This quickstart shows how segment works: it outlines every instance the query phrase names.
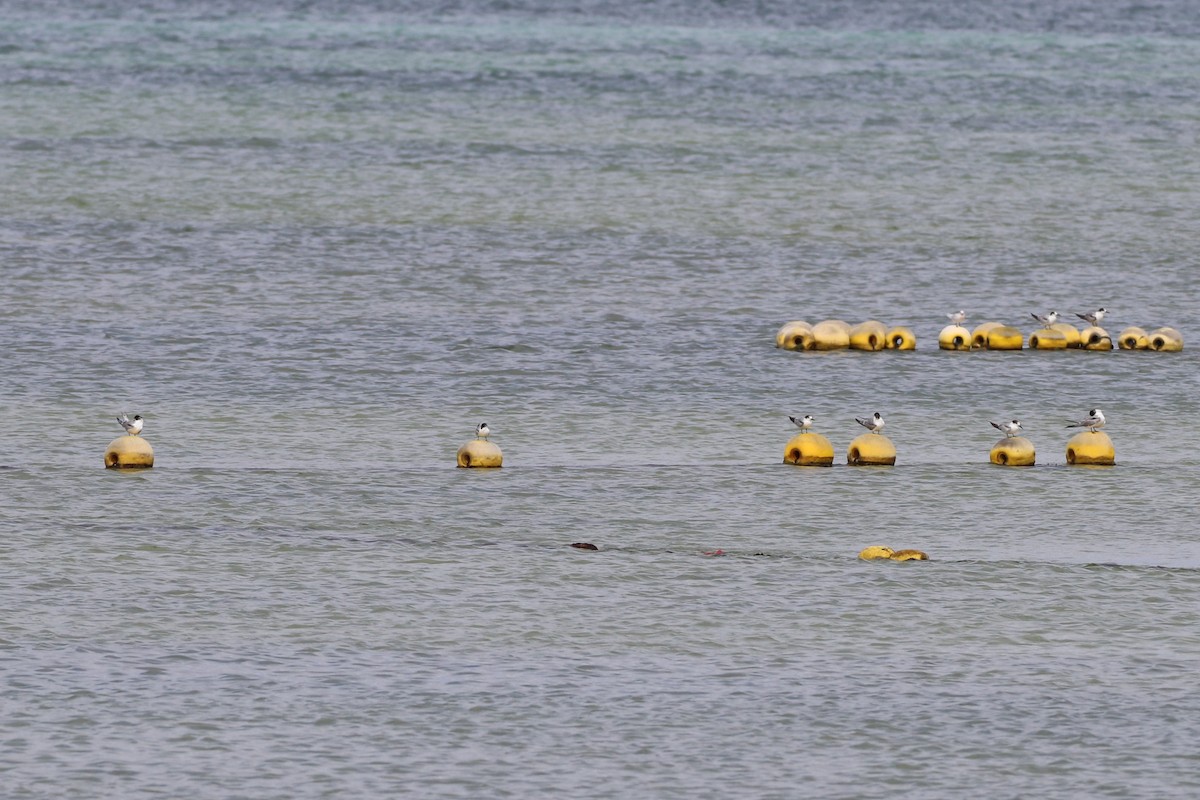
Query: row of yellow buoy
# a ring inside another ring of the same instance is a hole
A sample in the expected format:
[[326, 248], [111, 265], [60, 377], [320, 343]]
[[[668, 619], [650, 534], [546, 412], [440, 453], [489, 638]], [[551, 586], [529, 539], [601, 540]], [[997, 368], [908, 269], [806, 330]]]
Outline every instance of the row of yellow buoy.
[[[147, 441], [140, 436], [134, 435], [125, 435], [119, 437], [109, 444], [104, 455], [105, 467], [112, 469], [136, 469], [153, 467], [154, 459], [153, 449]], [[502, 466], [502, 453], [499, 447], [490, 441], [477, 438], [462, 445], [457, 452], [457, 466], [467, 468], [498, 468]]]
[[[1082, 329], [1065, 322], [1057, 322], [1034, 331], [1026, 338], [1019, 329], [996, 322], [984, 322], [971, 331], [960, 325], [952, 324], [942, 329], [938, 338], [941, 350], [1019, 350], [1027, 346], [1031, 349], [1042, 350], [1079, 349], [1097, 351], [1114, 350], [1114, 341], [1106, 330], [1093, 324]], [[1140, 327], [1128, 327], [1117, 336], [1116, 345], [1121, 349], [1145, 349], [1166, 352], [1177, 352], [1183, 349], [1183, 338], [1179, 331], [1170, 327], [1163, 327], [1148, 333]]]
[[[835, 456], [834, 448], [828, 438], [818, 433], [806, 431], [795, 435], [785, 446], [784, 463], [802, 466], [832, 466]], [[134, 469], [153, 467], [154, 453], [149, 443], [139, 435], [124, 435], [112, 441], [106, 449], [104, 459], [106, 468]], [[874, 432], [858, 435], [847, 448], [847, 464], [854, 466], [890, 466], [896, 463], [896, 450], [893, 442], [886, 436]], [[1102, 431], [1083, 431], [1072, 437], [1067, 446], [1067, 464], [1114, 464], [1114, 449], [1110, 438]], [[457, 453], [457, 466], [465, 468], [500, 468], [504, 457], [499, 447], [485, 437], [478, 437], [461, 445]], [[1036, 454], [1032, 443], [1023, 436], [1004, 437], [991, 449], [990, 458], [992, 463], [1008, 466], [1026, 466], [1034, 464]]]
[[1118, 338], [1118, 345], [1120, 349], [1133, 350], [1146, 349], [1164, 352], [1177, 352], [1183, 350], [1183, 337], [1179, 331], [1170, 327], [1161, 327], [1148, 333], [1142, 328], [1135, 326], [1130, 326], [1122, 331]]
[[[993, 321], [983, 323], [970, 330], [958, 324], [951, 324], [941, 330], [938, 337], [939, 348], [945, 350], [1020, 350], [1026, 348], [1038, 350], [1078, 349], [1097, 351], [1120, 349], [1177, 352], [1183, 349], [1183, 337], [1176, 328], [1162, 327], [1149, 332], [1135, 325], [1124, 329], [1114, 341], [1106, 330], [1093, 324], [1082, 329], [1065, 322], [1057, 322], [1034, 331], [1027, 336], [1018, 328]], [[790, 350], [815, 350], [824, 351], [846, 349], [873, 351], [889, 350], [915, 350], [917, 339], [911, 328], [903, 326], [888, 327], [876, 320], [869, 320], [853, 325], [842, 320], [831, 319], [812, 325], [802, 320], [787, 322], [776, 333], [776, 348]]]
[[916, 346], [916, 336], [910, 328], [901, 326], [888, 327], [876, 320], [869, 320], [853, 325], [842, 320], [825, 320], [813, 325], [801, 320], [795, 320], [787, 323], [776, 333], [776, 347], [788, 350], [820, 350], [824, 351], [846, 349], [880, 351], [885, 349], [900, 350], [913, 350]]
[[[1067, 441], [1066, 458], [1068, 465], [1099, 465], [1110, 466], [1115, 464], [1115, 449], [1110, 437], [1102, 431], [1080, 431]], [[833, 446], [826, 436], [813, 432], [800, 432], [788, 441], [784, 450], [784, 463], [800, 466], [832, 466], [836, 455]], [[883, 434], [867, 433], [854, 438], [847, 451], [847, 464], [853, 466], [890, 466], [895, 464], [897, 455], [894, 443]], [[1006, 436], [998, 441], [990, 451], [989, 458], [991, 463], [1003, 466], [1031, 466], [1035, 464], [1036, 451], [1032, 442], [1024, 436]]]
[[[795, 435], [785, 446], [784, 462], [801, 466], [832, 466], [835, 456], [833, 445], [824, 435], [813, 432], [802, 432]], [[887, 466], [894, 465], [896, 460], [896, 449], [889, 437], [876, 433], [864, 433], [853, 439], [847, 451], [847, 464], [854, 466]]]
[[[1091, 466], [1111, 466], [1115, 464], [1115, 449], [1111, 438], [1102, 431], [1079, 431], [1068, 440], [1066, 448], [1066, 460], [1068, 465]], [[1036, 457], [1036, 452], [1033, 443], [1024, 436], [1004, 437], [994, 445], [989, 454], [989, 459], [991, 463], [1003, 466], [1034, 466]]]

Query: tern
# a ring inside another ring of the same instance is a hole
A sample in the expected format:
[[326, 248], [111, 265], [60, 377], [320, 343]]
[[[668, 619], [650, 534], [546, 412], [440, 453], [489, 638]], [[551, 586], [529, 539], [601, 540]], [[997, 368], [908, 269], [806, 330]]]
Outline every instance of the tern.
[[126, 431], [130, 435], [139, 435], [143, 428], [144, 421], [141, 415], [136, 415], [130, 420], [127, 414], [123, 412], [116, 418], [119, 423]]
[[1003, 432], [1008, 437], [1012, 437], [1017, 436], [1022, 429], [1022, 426], [1018, 419], [1014, 419], [1010, 422], [1003, 423], [989, 422], [993, 427]]
[[816, 420], [810, 415], [806, 415], [801, 418], [797, 418], [792, 416], [788, 417], [791, 422], [801, 429], [801, 433], [807, 433]]
[[1068, 424], [1067, 427], [1085, 427], [1091, 432], [1097, 432], [1099, 428], [1104, 427], [1107, 422], [1103, 413], [1099, 408], [1089, 410], [1087, 419]]
[[962, 325], [968, 317], [967, 313], [961, 309], [957, 311], [946, 315], [947, 317], [953, 325]]
[[1059, 315], [1057, 311], [1050, 311], [1047, 315], [1043, 316], [1036, 314], [1031, 314], [1032, 317], [1046, 325], [1048, 327], [1054, 325], [1058, 319]]
[[874, 433], [879, 434], [885, 425], [884, 419], [879, 412], [875, 412], [871, 418], [866, 419], [856, 418], [856, 422]]
[[486, 422], [481, 422], [476, 427], [475, 431], [477, 439], [487, 440], [490, 434], [490, 429]]
[[1092, 325], [1098, 326], [1108, 311], [1104, 307], [1100, 307], [1094, 312], [1077, 313], [1076, 316], [1088, 322]]

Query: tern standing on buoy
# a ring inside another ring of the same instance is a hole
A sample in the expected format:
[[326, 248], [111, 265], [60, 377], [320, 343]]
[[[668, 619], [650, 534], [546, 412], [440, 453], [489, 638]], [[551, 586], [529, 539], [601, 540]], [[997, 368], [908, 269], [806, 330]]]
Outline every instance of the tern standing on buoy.
[[1099, 408], [1089, 410], [1089, 415], [1086, 419], [1069, 424], [1065, 427], [1085, 427], [1091, 432], [1097, 432], [1098, 429], [1104, 427], [1107, 422], [1103, 413]]
[[990, 422], [991, 425], [1002, 432], [1008, 437], [1015, 437], [1021, 432], [1022, 426], [1018, 419], [1013, 419], [1011, 422], [1003, 423]]
[[126, 431], [130, 435], [136, 436], [140, 434], [143, 428], [144, 421], [141, 415], [135, 415], [131, 421], [124, 411], [117, 419], [117, 420]]
[[807, 433], [816, 420], [810, 415], [806, 415], [800, 418], [789, 416], [789, 420], [799, 428], [802, 433]]
[[873, 433], [880, 434], [885, 424], [884, 420], [879, 412], [875, 412], [871, 418], [866, 419], [856, 418], [856, 422], [866, 428]]
[[481, 422], [476, 427], [475, 431], [477, 439], [487, 440], [490, 435], [490, 430], [486, 422]]

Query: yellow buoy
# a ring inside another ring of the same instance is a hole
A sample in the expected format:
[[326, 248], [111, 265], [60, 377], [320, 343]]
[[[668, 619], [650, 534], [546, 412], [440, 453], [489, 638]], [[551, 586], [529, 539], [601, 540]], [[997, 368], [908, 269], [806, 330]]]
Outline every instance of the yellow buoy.
[[1029, 347], [1036, 350], [1054, 350], [1067, 349], [1068, 345], [1068, 338], [1061, 332], [1052, 328], [1043, 328], [1030, 334], [1028, 341]]
[[115, 439], [108, 445], [104, 457], [105, 468], [149, 468], [153, 466], [154, 460], [153, 450], [149, 442], [137, 435], [124, 435]]
[[847, 464], [856, 466], [894, 465], [896, 460], [896, 449], [890, 439], [883, 435], [869, 432], [856, 437], [850, 444], [847, 455]]
[[1072, 348], [1077, 348], [1081, 346], [1081, 334], [1079, 329], [1070, 323], [1059, 321], [1048, 327], [1053, 330], [1060, 332], [1066, 337], [1067, 347]]
[[1130, 326], [1123, 330], [1118, 337], [1118, 347], [1123, 350], [1148, 349], [1149, 345], [1149, 339], [1147, 334], [1144, 329], [1136, 326]]
[[1082, 431], [1073, 435], [1068, 441], [1066, 453], [1067, 463], [1071, 465], [1113, 465], [1115, 461], [1115, 452], [1113, 444], [1108, 435], [1102, 431]]
[[835, 350], [849, 348], [849, 325], [841, 320], [825, 320], [813, 327], [812, 332], [815, 342], [815, 350]]
[[1024, 336], [1019, 330], [1011, 326], [1001, 325], [990, 330], [987, 335], [987, 348], [991, 350], [1023, 350]]
[[991, 449], [989, 458], [991, 463], [1006, 466], [1034, 466], [1036, 454], [1034, 446], [1028, 438], [1021, 436], [1001, 438]]
[[810, 350], [815, 348], [815, 340], [813, 339], [811, 326], [807, 322], [799, 320], [786, 323], [776, 334], [776, 347], [788, 350]]
[[1109, 351], [1113, 349], [1113, 342], [1107, 331], [1097, 326], [1089, 326], [1080, 331], [1080, 348], [1092, 351]]
[[489, 441], [481, 439], [475, 439], [467, 442], [461, 446], [457, 452], [457, 466], [464, 468], [498, 468], [502, 466], [502, 452], [498, 446]]
[[888, 547], [879, 545], [873, 545], [865, 548], [857, 555], [860, 560], [884, 560], [899, 561], [928, 560], [928, 555], [919, 550], [907, 549], [896, 551]]
[[879, 351], [885, 348], [887, 341], [887, 330], [883, 324], [875, 320], [868, 320], [852, 327], [849, 334], [849, 345], [851, 349], [860, 350]]
[[887, 348], [897, 350], [906, 351], [915, 350], [917, 341], [914, 333], [910, 328], [902, 326], [897, 326], [888, 330], [886, 334], [887, 344]]
[[986, 348], [988, 345], [988, 334], [994, 329], [1002, 327], [1001, 323], [993, 321], [988, 321], [976, 326], [972, 333], [971, 339], [973, 348]]
[[948, 325], [940, 331], [938, 339], [940, 349], [945, 350], [957, 350], [955, 351], [968, 350], [971, 348], [971, 333], [964, 327], [957, 325]]
[[1167, 352], [1180, 352], [1183, 348], [1183, 341], [1181, 333], [1176, 329], [1169, 327], [1163, 327], [1153, 331], [1148, 334], [1149, 348], [1156, 351]]
[[809, 432], [796, 434], [785, 446], [784, 463], [802, 466], [831, 466], [835, 456], [832, 444], [826, 437], [818, 433]]
[[874, 545], [864, 548], [857, 556], [863, 560], [869, 560], [890, 559], [895, 554], [892, 549], [885, 546]]

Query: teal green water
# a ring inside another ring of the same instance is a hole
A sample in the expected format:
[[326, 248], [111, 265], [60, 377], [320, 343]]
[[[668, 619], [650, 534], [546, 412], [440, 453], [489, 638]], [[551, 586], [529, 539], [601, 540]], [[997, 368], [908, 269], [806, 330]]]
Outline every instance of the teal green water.
[[[390, 9], [359, 1], [341, 4], [0, 6], [0, 332], [0, 395], [11, 417], [0, 474], [0, 698], [6, 724], [0, 767], [6, 797], [510, 797], [667, 798], [1194, 797], [1197, 788], [1200, 538], [1193, 520], [1200, 455], [1194, 254], [1199, 251], [1197, 26], [1186, 6], [933, 5], [907, 0], [851, 8], [815, 2], [745, 11], [710, 5], [595, 3]], [[1177, 326], [1184, 352], [940, 353], [935, 340], [950, 310], [1033, 329], [1031, 314], [1104, 308], [1107, 328]], [[773, 347], [779, 326], [793, 319], [878, 319], [917, 331], [914, 353], [790, 353]], [[1103, 407], [1119, 462], [1110, 470], [1065, 467], [1066, 421]], [[140, 474], [101, 469], [120, 411], [143, 414], [157, 464]], [[893, 470], [844, 467], [857, 417], [883, 412], [900, 457]], [[781, 463], [792, 415], [806, 413], [836, 446], [834, 469], [795, 469]], [[987, 464], [996, 421], [1016, 417], [1038, 448], [1038, 467], [1006, 470]], [[484, 419], [505, 456], [501, 471], [455, 470], [454, 453]], [[877, 564], [855, 558], [870, 543], [928, 551], [930, 562]]]

